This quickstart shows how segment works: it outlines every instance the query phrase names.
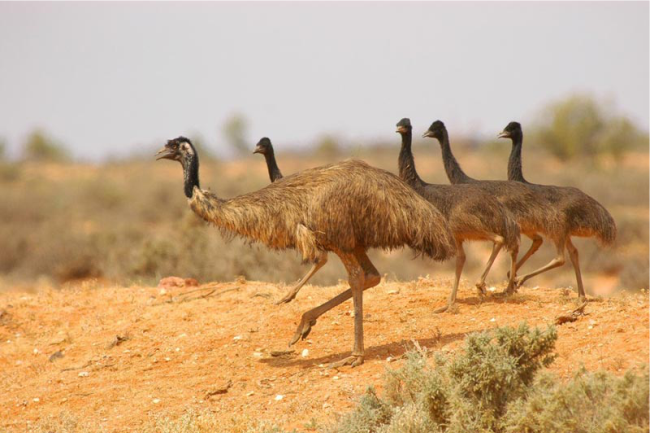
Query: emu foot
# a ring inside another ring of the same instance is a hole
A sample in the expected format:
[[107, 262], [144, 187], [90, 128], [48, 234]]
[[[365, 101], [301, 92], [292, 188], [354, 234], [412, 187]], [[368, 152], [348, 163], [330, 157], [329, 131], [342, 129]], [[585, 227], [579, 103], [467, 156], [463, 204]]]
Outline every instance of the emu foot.
[[517, 282], [512, 282], [511, 284], [510, 282], [504, 291], [504, 293], [507, 295], [511, 295], [517, 293], [519, 286], [515, 283]]
[[303, 316], [300, 324], [299, 324], [295, 334], [289, 344], [291, 346], [301, 339], [304, 340], [308, 336], [310, 332], [312, 327], [316, 324], [316, 320], [307, 321]]
[[515, 292], [519, 290], [523, 285], [525, 281], [521, 277], [517, 277], [514, 281], [514, 290]]
[[453, 314], [457, 314], [459, 311], [458, 305], [454, 302], [455, 303], [450, 303], [444, 306], [437, 309], [432, 313], [437, 314], [439, 314], [445, 312], [447, 312]]
[[475, 284], [478, 292], [478, 296], [481, 298], [485, 297], [487, 293], [487, 285], [484, 283], [486, 282], [480, 283], [480, 282]]
[[290, 290], [284, 297], [279, 300], [275, 302], [275, 305], [280, 305], [282, 304], [291, 302], [296, 296], [298, 291]]
[[339, 361], [329, 364], [327, 368], [339, 368], [349, 364], [353, 368], [360, 365], [364, 363], [364, 359], [363, 355], [353, 355]]

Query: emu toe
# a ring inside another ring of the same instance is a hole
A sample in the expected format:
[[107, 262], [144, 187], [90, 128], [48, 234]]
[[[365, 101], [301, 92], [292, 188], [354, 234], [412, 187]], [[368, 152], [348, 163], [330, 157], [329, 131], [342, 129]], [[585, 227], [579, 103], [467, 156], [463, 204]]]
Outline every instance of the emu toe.
[[458, 304], [455, 302], [451, 303], [449, 303], [443, 307], [434, 310], [434, 314], [439, 314], [445, 312], [447, 312], [451, 314], [457, 314], [459, 311]]
[[303, 318], [296, 331], [289, 345], [291, 346], [301, 339], [304, 340], [308, 336], [310, 332], [312, 327], [316, 324], [316, 320], [308, 321]]
[[280, 305], [282, 304], [291, 302], [296, 296], [297, 294], [297, 292], [291, 291], [284, 296], [284, 297], [279, 300], [275, 302], [275, 305]]
[[360, 365], [364, 363], [364, 359], [363, 355], [353, 355], [339, 361], [329, 364], [328, 368], [339, 368], [349, 364], [353, 368]]

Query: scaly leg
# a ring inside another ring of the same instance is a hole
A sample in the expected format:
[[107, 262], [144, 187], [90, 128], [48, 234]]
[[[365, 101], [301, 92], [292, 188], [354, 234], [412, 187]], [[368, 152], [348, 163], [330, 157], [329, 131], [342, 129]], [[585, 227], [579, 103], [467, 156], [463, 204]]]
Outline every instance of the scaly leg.
[[508, 274], [508, 285], [505, 291], [506, 294], [511, 294], [516, 292], [516, 286], [515, 282], [517, 266], [517, 260], [518, 248], [514, 248], [514, 249], [510, 251], [511, 261], [511, 268]]
[[586, 294], [584, 289], [582, 280], [580, 267], [579, 262], [579, 254], [577, 249], [572, 242], [570, 237], [568, 237], [566, 243], [567, 249], [569, 253], [569, 256], [573, 265], [576, 277], [578, 288], [579, 299], [582, 301], [586, 300]]
[[306, 275], [291, 289], [288, 292], [284, 297], [275, 303], [277, 305], [284, 303], [287, 303], [293, 300], [304, 284], [322, 267], [328, 262], [327, 253], [323, 252], [319, 257], [317, 257], [312, 267]]
[[452, 307], [455, 302], [460, 279], [462, 272], [466, 259], [466, 257], [461, 240], [455, 239], [456, 247], [456, 268], [454, 284], [447, 305], [438, 309], [434, 310], [434, 313], [441, 313], [446, 311]]
[[[356, 264], [352, 261], [345, 263], [350, 279], [350, 284], [353, 292], [355, 331], [355, 339], [353, 349], [351, 356], [330, 364], [329, 368], [337, 368], [346, 365], [353, 367], [363, 364], [364, 360], [363, 310], [363, 291], [378, 284], [381, 278], [378, 272], [367, 256], [362, 248], [355, 249], [354, 255], [357, 260]], [[356, 276], [360, 269], [362, 278], [359, 280]], [[355, 287], [361, 280], [362, 284]]]
[[[315, 308], [304, 313], [292, 340], [288, 345], [292, 345], [300, 339], [306, 338], [315, 324], [318, 317], [350, 298], [355, 296], [354, 291], [358, 292], [355, 301], [355, 344], [352, 356], [336, 363], [332, 366], [350, 364], [354, 366], [363, 364], [363, 327], [362, 304], [362, 291], [379, 284], [381, 277], [368, 258], [362, 248], [357, 248], [352, 254], [334, 251], [341, 259], [346, 268], [351, 288], [338, 295], [334, 298]], [[357, 316], [357, 308], [361, 309]]]
[[487, 263], [485, 270], [481, 276], [479, 281], [476, 286], [482, 296], [486, 294], [486, 286], [485, 281], [490, 270], [495, 260], [504, 244], [504, 239], [501, 235], [491, 234], [493, 242], [493, 247], [491, 255]]
[[516, 278], [515, 283], [517, 289], [522, 286], [524, 282], [533, 277], [547, 271], [563, 265], [565, 262], [565, 255], [564, 251], [566, 242], [566, 237], [563, 237], [555, 243], [556, 247], [556, 257], [550, 262], [546, 265], [534, 271], [524, 275]]
[[[536, 234], [527, 234], [527, 236], [533, 241], [529, 249], [520, 260], [516, 263], [516, 271], [518, 271], [521, 267], [532, 255], [536, 253], [541, 246], [543, 242], [543, 238], [539, 235], [535, 233]], [[509, 271], [507, 276], [511, 279], [511, 271]]]

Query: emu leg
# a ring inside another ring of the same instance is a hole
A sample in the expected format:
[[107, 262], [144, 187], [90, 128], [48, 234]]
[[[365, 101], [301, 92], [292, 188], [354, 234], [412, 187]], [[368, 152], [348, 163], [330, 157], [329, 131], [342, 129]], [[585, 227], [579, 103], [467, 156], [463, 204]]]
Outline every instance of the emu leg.
[[464, 265], [466, 260], [466, 256], [463, 248], [463, 244], [462, 240], [455, 239], [456, 247], [456, 263], [455, 278], [453, 287], [446, 306], [434, 310], [434, 314], [438, 314], [444, 312], [448, 310], [453, 306], [455, 302], [460, 279]]
[[[521, 267], [532, 255], [536, 253], [541, 246], [543, 242], [543, 238], [539, 235], [535, 233], [531, 235], [526, 235], [533, 241], [529, 249], [519, 261], [517, 262], [515, 271], [518, 271]], [[509, 271], [507, 275], [509, 279], [511, 277], [511, 271]]]
[[578, 288], [579, 299], [582, 301], [586, 300], [586, 294], [584, 289], [581, 275], [581, 271], [579, 263], [579, 254], [577, 249], [572, 242], [570, 236], [567, 239], [566, 245], [576, 276]]
[[511, 294], [516, 292], [516, 285], [515, 281], [517, 266], [517, 260], [518, 248], [514, 248], [510, 253], [511, 259], [511, 269], [508, 274], [508, 285], [505, 291], [506, 294]]
[[346, 365], [353, 367], [363, 364], [364, 360], [363, 310], [363, 291], [378, 284], [381, 278], [378, 272], [367, 256], [363, 249], [357, 248], [354, 253], [356, 261], [343, 262], [348, 272], [350, 284], [353, 292], [353, 297], [355, 317], [355, 339], [353, 349], [351, 356], [330, 364], [329, 368], [337, 368]]
[[323, 252], [315, 261], [312, 267], [306, 275], [291, 289], [287, 293], [284, 297], [275, 303], [277, 305], [284, 303], [287, 303], [293, 300], [304, 284], [322, 267], [327, 263], [327, 253]]
[[566, 238], [562, 238], [556, 242], [556, 257], [552, 260], [546, 265], [534, 271], [524, 275], [516, 278], [515, 283], [517, 289], [522, 286], [524, 282], [533, 277], [547, 271], [563, 265], [565, 262], [565, 255], [564, 250], [565, 248]]
[[[294, 336], [289, 344], [290, 346], [296, 343], [300, 338], [305, 339], [312, 329], [310, 328], [316, 324], [316, 319], [326, 312], [352, 297], [355, 287], [361, 287], [361, 292], [378, 284], [381, 278], [378, 272], [374, 267], [362, 249], [356, 249], [354, 254], [350, 254], [336, 251], [348, 271], [349, 281], [352, 288], [345, 291], [330, 300], [315, 308], [304, 313]], [[348, 364], [359, 365], [363, 362], [363, 330], [361, 321], [361, 328], [358, 329], [356, 311], [355, 313], [355, 349], [351, 357], [345, 359], [336, 364], [349, 360]], [[359, 331], [361, 334], [361, 341], [357, 338]]]
[[485, 281], [490, 270], [495, 260], [504, 244], [504, 238], [501, 236], [493, 234], [492, 237], [493, 243], [493, 247], [491, 255], [488, 261], [485, 269], [482, 275], [481, 274], [480, 280], [476, 285], [476, 286], [482, 296], [486, 294], [486, 286]]

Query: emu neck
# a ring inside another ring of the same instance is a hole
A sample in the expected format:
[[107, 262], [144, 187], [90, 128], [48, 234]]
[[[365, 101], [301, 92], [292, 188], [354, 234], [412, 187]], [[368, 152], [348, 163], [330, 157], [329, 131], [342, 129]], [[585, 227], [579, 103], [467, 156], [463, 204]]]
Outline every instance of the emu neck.
[[465, 174], [451, 151], [449, 139], [447, 131], [445, 129], [442, 139], [439, 140], [441, 145], [443, 161], [446, 173], [450, 182], [453, 184], [468, 183], [475, 180]]
[[199, 172], [199, 164], [198, 157], [195, 153], [194, 155], [188, 155], [185, 160], [183, 164], [184, 180], [184, 192], [187, 198], [192, 198], [194, 186], [200, 188], [198, 170]]
[[513, 181], [517, 181], [521, 182], [528, 183], [523, 175], [522, 168], [522, 137], [513, 138], [513, 144], [511, 152], [509, 159], [508, 168], [508, 180]]
[[283, 176], [276, 162], [273, 149], [268, 152], [264, 154], [271, 182], [275, 181], [282, 178]]
[[416, 171], [414, 159], [411, 148], [412, 140], [412, 133], [410, 130], [409, 132], [402, 134], [402, 144], [398, 160], [399, 172], [399, 177], [412, 187], [421, 187], [424, 183], [419, 176]]

